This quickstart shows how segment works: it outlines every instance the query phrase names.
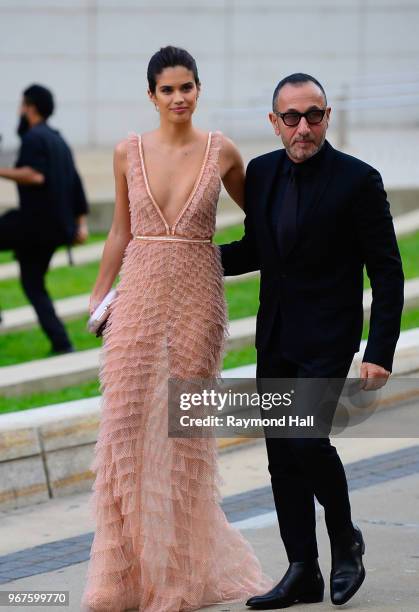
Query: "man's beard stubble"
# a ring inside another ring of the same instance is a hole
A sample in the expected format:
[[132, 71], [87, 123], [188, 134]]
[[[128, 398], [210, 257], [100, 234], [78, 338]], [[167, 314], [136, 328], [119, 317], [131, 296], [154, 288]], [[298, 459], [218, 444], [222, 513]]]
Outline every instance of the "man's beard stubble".
[[320, 143], [317, 145], [313, 139], [308, 139], [306, 140], [314, 145], [314, 150], [305, 154], [296, 156], [293, 150], [293, 145], [289, 145], [285, 146], [289, 156], [298, 159], [303, 162], [306, 161], [317, 154], [323, 146], [326, 139], [326, 135], [325, 133]]

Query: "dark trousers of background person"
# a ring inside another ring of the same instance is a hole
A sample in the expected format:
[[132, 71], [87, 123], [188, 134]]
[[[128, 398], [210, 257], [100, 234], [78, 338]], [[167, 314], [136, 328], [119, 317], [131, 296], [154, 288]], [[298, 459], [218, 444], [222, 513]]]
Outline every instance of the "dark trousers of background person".
[[[289, 562], [301, 561], [318, 558], [316, 534], [315, 497], [324, 508], [326, 525], [331, 540], [352, 528], [351, 513], [347, 482], [344, 468], [335, 447], [331, 445], [329, 437], [307, 438], [282, 438], [266, 437], [268, 464], [281, 536], [285, 547]], [[334, 361], [322, 359], [303, 365], [294, 363], [275, 353], [275, 351], [270, 350], [258, 353], [257, 376], [259, 392], [263, 389], [263, 378], [325, 378], [338, 379], [338, 386], [346, 378], [352, 361], [353, 355]]]
[[45, 278], [52, 256], [58, 245], [53, 242], [41, 242], [37, 243], [25, 240], [25, 235], [19, 210], [7, 212], [0, 217], [0, 251], [13, 250], [19, 263], [20, 269], [20, 278], [23, 289], [28, 299], [34, 308], [38, 318], [40, 326], [51, 341], [53, 352], [65, 351], [71, 349], [71, 343], [64, 326], [57, 316], [51, 299], [45, 285]]

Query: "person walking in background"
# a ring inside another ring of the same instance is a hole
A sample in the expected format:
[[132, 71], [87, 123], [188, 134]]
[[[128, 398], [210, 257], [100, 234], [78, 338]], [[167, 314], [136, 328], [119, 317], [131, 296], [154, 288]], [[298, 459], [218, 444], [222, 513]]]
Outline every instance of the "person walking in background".
[[[237, 275], [257, 270], [261, 272], [260, 306], [257, 318], [256, 335], [258, 385], [263, 388], [264, 380], [287, 378], [346, 379], [355, 353], [359, 350], [363, 324], [363, 270], [365, 265], [371, 284], [373, 297], [368, 340], [361, 368], [363, 389], [373, 389], [383, 385], [390, 374], [401, 322], [404, 276], [390, 211], [380, 174], [366, 163], [334, 149], [326, 139], [330, 111], [324, 89], [317, 79], [307, 74], [297, 73], [284, 78], [275, 89], [270, 119], [276, 135], [282, 139], [284, 147], [252, 160], [247, 167], [245, 197], [245, 234], [241, 240], [221, 246], [224, 275]], [[315, 497], [323, 505], [332, 554], [330, 585], [332, 603], [339, 605], [346, 603], [360, 587], [366, 575], [362, 559], [365, 546], [361, 530], [352, 523], [346, 475], [338, 453], [328, 437], [306, 438], [267, 437], [266, 444], [273, 492], [280, 530], [290, 565], [284, 577], [273, 590], [248, 600], [247, 605], [254, 609], [280, 609], [298, 602], [313, 603], [323, 601], [324, 583], [319, 565], [316, 536]]]
[[87, 240], [88, 228], [86, 219], [89, 209], [81, 180], [75, 166], [70, 148], [59, 132], [48, 125], [47, 121], [54, 111], [54, 100], [51, 91], [41, 85], [33, 84], [24, 91], [20, 109], [20, 119], [17, 131], [22, 141], [15, 168], [0, 168], [0, 177], [17, 182], [20, 209], [13, 209], [0, 216], [0, 250], [13, 250], [19, 263], [21, 283], [27, 297], [35, 309], [41, 327], [50, 340], [52, 347], [51, 354], [67, 353], [74, 350], [64, 326], [57, 316], [52, 302], [45, 285], [45, 277], [54, 251], [61, 245], [81, 244]]

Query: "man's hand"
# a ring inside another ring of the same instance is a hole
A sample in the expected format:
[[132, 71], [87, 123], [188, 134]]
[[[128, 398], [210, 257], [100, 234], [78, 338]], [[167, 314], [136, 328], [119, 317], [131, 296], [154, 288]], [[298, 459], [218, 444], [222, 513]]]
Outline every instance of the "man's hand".
[[361, 389], [368, 391], [369, 390], [375, 390], [383, 387], [386, 383], [391, 373], [382, 367], [368, 362], [362, 362], [360, 371], [361, 385]]
[[0, 168], [0, 178], [3, 178], [14, 181], [19, 184], [26, 185], [32, 185], [37, 186], [45, 184], [45, 176], [31, 167], [25, 166], [24, 167], [12, 168]]
[[87, 240], [89, 236], [89, 232], [87, 224], [83, 223], [78, 225], [76, 233], [74, 240], [74, 244], [83, 244]]

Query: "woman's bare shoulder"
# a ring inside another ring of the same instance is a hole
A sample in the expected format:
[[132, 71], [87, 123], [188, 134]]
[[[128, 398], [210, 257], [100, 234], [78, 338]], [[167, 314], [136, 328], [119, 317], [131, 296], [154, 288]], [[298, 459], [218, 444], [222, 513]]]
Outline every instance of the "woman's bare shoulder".
[[117, 158], [126, 158], [127, 153], [130, 139], [131, 138], [127, 137], [116, 144], [114, 148], [114, 153]]
[[221, 152], [229, 156], [230, 155], [234, 156], [238, 154], [239, 152], [237, 145], [235, 144], [233, 140], [232, 140], [224, 134], [220, 132], [221, 140]]
[[223, 160], [231, 162], [231, 165], [235, 165], [243, 159], [238, 148], [236, 144], [229, 138], [223, 134], [221, 134], [221, 142], [220, 155]]

